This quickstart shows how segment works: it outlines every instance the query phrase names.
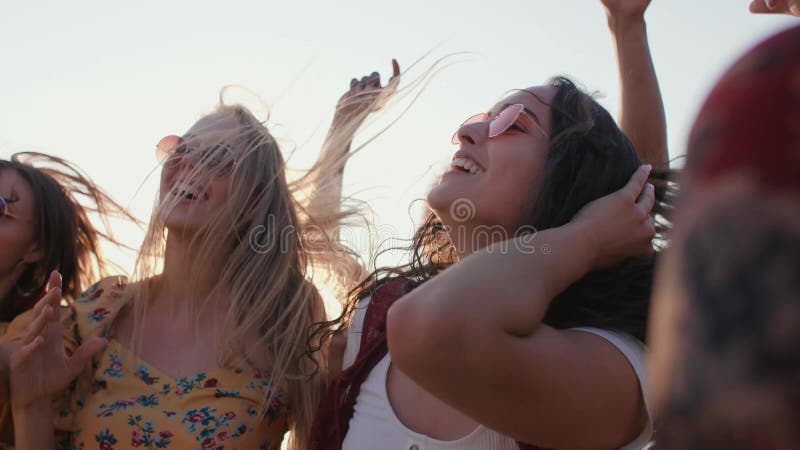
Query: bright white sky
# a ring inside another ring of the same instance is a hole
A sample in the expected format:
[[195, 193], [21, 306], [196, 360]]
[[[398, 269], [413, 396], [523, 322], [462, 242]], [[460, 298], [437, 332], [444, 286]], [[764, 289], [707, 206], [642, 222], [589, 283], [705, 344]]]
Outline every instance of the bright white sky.
[[[449, 141], [456, 126], [469, 115], [487, 109], [509, 89], [539, 84], [554, 74], [568, 74], [588, 88], [603, 93], [602, 103], [616, 115], [618, 87], [614, 56], [600, 0], [560, 1], [527, 0], [442, 2], [415, 0], [387, 3], [359, 1], [150, 1], [88, 0], [77, 2], [48, 1], [14, 2], [4, 0], [0, 22], [0, 100], [0, 158], [17, 151], [34, 150], [60, 155], [78, 164], [116, 198], [146, 219], [156, 191], [154, 144], [165, 134], [182, 134], [198, 117], [212, 108], [223, 85], [238, 83], [250, 88], [271, 107], [271, 129], [283, 141], [285, 154], [298, 147], [290, 162], [300, 168], [315, 158], [338, 97], [347, 89], [351, 77], [391, 70], [390, 59], [396, 56], [403, 69], [432, 49], [434, 53], [411, 71], [407, 81], [417, 76], [438, 57], [463, 50], [477, 53], [467, 62], [449, 67], [434, 78], [408, 113], [350, 162], [345, 179], [345, 191], [371, 203], [380, 229], [394, 228], [392, 237], [407, 238], [414, 231], [408, 205], [423, 196], [454, 150]], [[672, 157], [683, 154], [685, 137], [703, 98], [723, 69], [759, 39], [798, 22], [794, 18], [749, 15], [748, 0], [654, 0], [647, 16], [651, 45], [665, 101]], [[142, 232], [121, 227], [121, 238], [136, 246]], [[117, 255], [118, 262], [130, 270], [130, 255]], [[379, 130], [380, 121], [363, 132], [361, 140]], [[385, 118], [396, 117], [401, 108], [387, 110]]]

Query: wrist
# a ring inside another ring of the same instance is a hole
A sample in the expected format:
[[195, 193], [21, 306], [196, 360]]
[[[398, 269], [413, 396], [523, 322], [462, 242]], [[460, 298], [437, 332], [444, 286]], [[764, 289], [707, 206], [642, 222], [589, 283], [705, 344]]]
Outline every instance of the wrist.
[[646, 29], [646, 24], [644, 18], [644, 12], [638, 13], [624, 14], [620, 13], [614, 14], [609, 14], [607, 17], [607, 21], [609, 29], [613, 35], [618, 36], [634, 33], [643, 33]]
[[12, 391], [11, 400], [11, 405], [12, 413], [16, 421], [19, 417], [36, 416], [43, 414], [49, 414], [51, 407], [51, 401], [47, 396], [30, 402], [23, 403], [14, 400], [14, 396]]
[[563, 226], [570, 234], [570, 238], [575, 244], [576, 249], [579, 249], [580, 261], [582, 261], [581, 270], [581, 274], [584, 275], [592, 270], [596, 265], [599, 258], [601, 245], [601, 240], [598, 235], [596, 227], [592, 226], [591, 222], [581, 221], [572, 221]]

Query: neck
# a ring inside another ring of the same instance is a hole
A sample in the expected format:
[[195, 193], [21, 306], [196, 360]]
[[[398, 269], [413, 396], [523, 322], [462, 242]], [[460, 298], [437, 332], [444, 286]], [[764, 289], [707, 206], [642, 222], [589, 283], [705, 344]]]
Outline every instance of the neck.
[[180, 304], [188, 304], [187, 300], [193, 295], [204, 292], [210, 292], [213, 287], [217, 278], [214, 274], [210, 261], [200, 261], [197, 249], [190, 245], [193, 237], [182, 234], [171, 232], [167, 238], [163, 272], [162, 276], [163, 288], [163, 293], [168, 299], [175, 300]]
[[447, 221], [442, 217], [442, 221], [448, 231], [448, 234], [458, 256], [459, 260], [490, 245], [505, 241], [514, 237], [514, 235], [509, 233], [506, 228], [499, 225], [488, 225], [476, 223], [468, 221], [463, 222], [453, 221], [448, 216]]

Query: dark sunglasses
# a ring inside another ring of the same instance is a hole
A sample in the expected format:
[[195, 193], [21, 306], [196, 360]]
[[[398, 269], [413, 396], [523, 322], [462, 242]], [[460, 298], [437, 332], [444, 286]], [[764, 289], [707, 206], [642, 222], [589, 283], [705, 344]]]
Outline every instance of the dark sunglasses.
[[[471, 116], [462, 123], [461, 127], [471, 124], [489, 121], [489, 125], [488, 138], [493, 138], [500, 135], [509, 129], [516, 121], [520, 115], [528, 115], [523, 104], [511, 104], [502, 109], [495, 117], [491, 119], [488, 113], [481, 113]], [[545, 137], [549, 138], [547, 134], [541, 127], [536, 119], [532, 118], [530, 119], [538, 128]], [[457, 131], [451, 139], [452, 144], [457, 145], [461, 145]]]
[[19, 216], [14, 214], [10, 212], [9, 208], [9, 204], [14, 202], [4, 197], [0, 196], [0, 219], [5, 218], [10, 218], [25, 221], [31, 223], [34, 221], [32, 219]]
[[181, 137], [174, 135], [170, 135], [161, 139], [157, 145], [157, 155], [159, 162], [168, 168], [172, 168], [176, 167], [185, 161], [190, 164], [194, 165], [198, 164], [220, 174], [226, 174], [232, 172], [236, 163], [236, 159], [231, 148], [224, 144], [216, 144], [202, 150], [198, 150], [188, 147]]

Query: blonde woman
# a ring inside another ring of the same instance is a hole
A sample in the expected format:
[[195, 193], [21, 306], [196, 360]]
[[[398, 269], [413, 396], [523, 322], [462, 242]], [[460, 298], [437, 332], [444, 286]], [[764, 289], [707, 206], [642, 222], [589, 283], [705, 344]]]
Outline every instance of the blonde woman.
[[[378, 99], [362, 91], [381, 82], [374, 75], [354, 84], [343, 100], [317, 167], [295, 183], [287, 183], [281, 151], [266, 127], [242, 106], [223, 106], [198, 121], [184, 136], [167, 136], [158, 145], [163, 164], [159, 195], [138, 260], [133, 283], [119, 277], [102, 280], [80, 296], [69, 310], [60, 311], [61, 277], [53, 272], [45, 295], [32, 311], [15, 322], [7, 335], [17, 337], [9, 360], [11, 397], [17, 449], [80, 448], [279, 448], [285, 433], [292, 430], [291, 448], [305, 448], [314, 410], [319, 400], [325, 365], [313, 355], [318, 346], [310, 340], [309, 327], [325, 317], [321, 297], [310, 280], [309, 268], [327, 268], [343, 285], [361, 274], [350, 253], [330, 240], [331, 231], [346, 214], [338, 200], [331, 206], [313, 188], [332, 187], [324, 173], [338, 173], [354, 131]], [[53, 420], [52, 396], [56, 396], [56, 416]]]

